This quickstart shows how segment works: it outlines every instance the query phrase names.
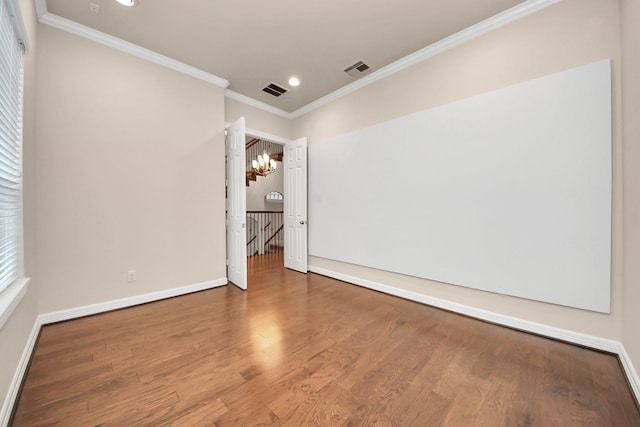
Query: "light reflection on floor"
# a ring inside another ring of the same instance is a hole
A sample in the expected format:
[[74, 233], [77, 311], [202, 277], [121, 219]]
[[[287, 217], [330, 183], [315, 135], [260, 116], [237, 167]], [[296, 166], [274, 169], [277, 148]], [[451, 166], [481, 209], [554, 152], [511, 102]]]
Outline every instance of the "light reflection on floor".
[[[282, 336], [280, 320], [275, 310], [268, 306], [259, 307], [259, 308], [248, 317], [251, 334], [251, 340], [254, 354], [259, 355], [260, 359], [256, 361], [264, 369], [269, 369], [274, 367], [281, 361], [282, 355]], [[248, 284], [249, 292], [251, 292], [251, 285], [252, 277], [274, 269], [281, 269], [283, 265], [284, 259], [283, 252], [255, 256], [247, 258]]]

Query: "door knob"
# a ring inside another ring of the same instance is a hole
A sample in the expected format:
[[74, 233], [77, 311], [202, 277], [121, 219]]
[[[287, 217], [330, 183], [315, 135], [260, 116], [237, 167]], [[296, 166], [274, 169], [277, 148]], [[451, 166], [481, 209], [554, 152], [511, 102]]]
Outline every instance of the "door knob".
[[303, 225], [305, 224], [305, 221], [304, 220], [300, 220], [300, 224]]

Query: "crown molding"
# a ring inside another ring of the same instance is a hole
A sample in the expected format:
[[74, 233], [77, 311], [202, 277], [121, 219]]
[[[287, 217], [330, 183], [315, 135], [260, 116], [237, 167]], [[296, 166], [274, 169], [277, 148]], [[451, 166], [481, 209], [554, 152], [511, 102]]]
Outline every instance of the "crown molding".
[[47, 7], [46, 0], [35, 0], [35, 6], [37, 14], [39, 21], [48, 12]]
[[263, 110], [287, 119], [291, 119], [293, 118], [291, 113], [285, 111], [250, 97], [246, 96], [234, 91], [229, 89], [225, 89], [225, 97], [232, 99], [237, 101]]
[[46, 8], [46, 0], [36, 0], [36, 9], [38, 13], [40, 22], [70, 33], [113, 48], [159, 65], [224, 88], [229, 87], [229, 82], [224, 79], [150, 50], [75, 22], [48, 12]]
[[469, 27], [402, 58], [358, 80], [312, 102], [292, 112], [290, 117], [294, 119], [338, 99], [359, 89], [403, 70], [483, 35], [521, 18], [557, 3], [563, 0], [528, 0], [523, 3]]
[[225, 97], [232, 99], [287, 119], [292, 120], [375, 82], [483, 35], [519, 19], [562, 1], [563, 0], [528, 0], [516, 6], [428, 46], [380, 69], [358, 80], [312, 102], [292, 112], [288, 112], [226, 88], [230, 85], [228, 81], [209, 73], [136, 45], [53, 14], [47, 11], [46, 0], [35, 0], [37, 13], [41, 22], [57, 28], [114, 48], [160, 65], [225, 88]]

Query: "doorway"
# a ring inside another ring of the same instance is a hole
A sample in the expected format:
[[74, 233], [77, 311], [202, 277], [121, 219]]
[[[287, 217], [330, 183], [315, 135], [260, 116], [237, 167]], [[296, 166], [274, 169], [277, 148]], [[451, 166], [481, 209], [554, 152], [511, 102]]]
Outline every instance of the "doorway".
[[[284, 266], [303, 273], [307, 273], [307, 142], [305, 137], [292, 141], [248, 129], [246, 133], [255, 139], [267, 141], [272, 144], [280, 144], [283, 148], [281, 170], [283, 174], [283, 217], [282, 221]], [[246, 192], [247, 176], [247, 166], [253, 164], [253, 159], [248, 160], [246, 152], [247, 139], [245, 135], [245, 122], [243, 116], [235, 122], [227, 126], [226, 133], [227, 211], [227, 261], [229, 282], [243, 289], [247, 289], [247, 208]]]
[[284, 144], [246, 134], [246, 162], [247, 166], [246, 193], [246, 228], [247, 262], [249, 274], [256, 269], [261, 270], [284, 265], [284, 247], [285, 243], [284, 216], [284, 200], [285, 196], [283, 162]]

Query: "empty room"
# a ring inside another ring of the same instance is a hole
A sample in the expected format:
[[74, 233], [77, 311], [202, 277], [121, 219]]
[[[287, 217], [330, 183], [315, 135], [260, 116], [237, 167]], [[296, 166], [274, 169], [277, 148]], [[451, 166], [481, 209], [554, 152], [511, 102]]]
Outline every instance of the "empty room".
[[0, 0], [0, 426], [80, 425], [487, 426], [640, 426], [640, 54], [640, 0], [458, 0], [340, 1]]

